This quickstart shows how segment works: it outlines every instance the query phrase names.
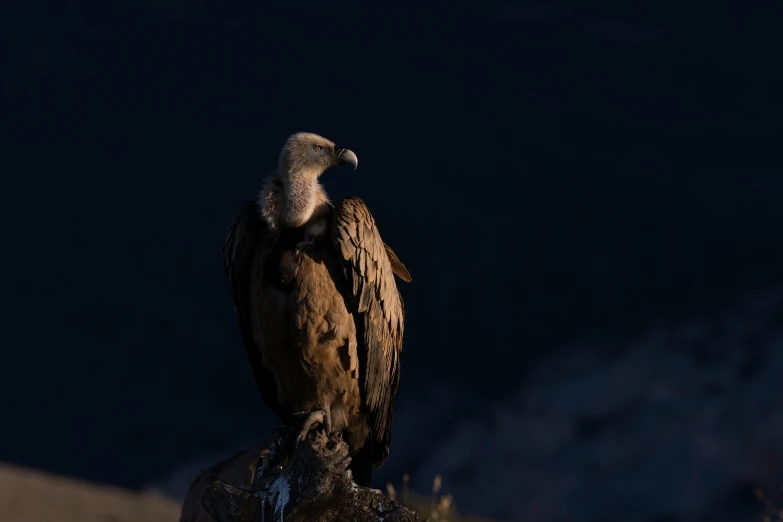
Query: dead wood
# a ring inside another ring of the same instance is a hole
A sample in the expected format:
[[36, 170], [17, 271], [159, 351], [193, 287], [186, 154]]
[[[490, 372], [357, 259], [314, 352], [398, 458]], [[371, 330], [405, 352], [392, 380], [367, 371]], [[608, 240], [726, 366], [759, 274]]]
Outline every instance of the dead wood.
[[280, 428], [268, 441], [233, 456], [201, 473], [193, 483], [183, 505], [180, 522], [293, 522], [316, 521], [411, 522], [420, 520], [415, 512], [386, 497], [378, 490], [359, 487], [354, 483], [347, 467], [350, 461], [347, 444], [337, 435], [327, 436], [324, 430], [315, 430], [291, 452], [293, 445], [292, 435]]

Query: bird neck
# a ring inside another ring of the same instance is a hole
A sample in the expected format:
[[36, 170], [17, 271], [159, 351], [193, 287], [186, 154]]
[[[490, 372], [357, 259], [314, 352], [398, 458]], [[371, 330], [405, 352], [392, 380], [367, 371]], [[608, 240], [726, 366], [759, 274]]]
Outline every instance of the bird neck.
[[258, 201], [261, 213], [271, 228], [275, 229], [286, 228], [297, 228], [328, 212], [329, 200], [323, 188], [318, 181], [317, 173], [297, 173], [293, 175], [289, 173], [283, 177], [276, 173], [269, 177], [262, 188]]
[[293, 227], [298, 227], [307, 223], [313, 215], [319, 200], [323, 199], [323, 189], [318, 182], [316, 176], [300, 175], [290, 177], [283, 182], [284, 193], [283, 195], [284, 201], [280, 221], [284, 226]]

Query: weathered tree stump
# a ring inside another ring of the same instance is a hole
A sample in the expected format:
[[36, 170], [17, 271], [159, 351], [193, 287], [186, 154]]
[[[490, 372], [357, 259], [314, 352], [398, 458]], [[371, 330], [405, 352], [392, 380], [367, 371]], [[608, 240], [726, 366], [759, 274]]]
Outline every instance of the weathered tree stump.
[[378, 490], [359, 487], [354, 483], [347, 467], [350, 462], [347, 444], [337, 435], [327, 436], [324, 430], [314, 430], [292, 451], [294, 433], [281, 429], [270, 439], [260, 445], [220, 463], [205, 471], [193, 482], [183, 506], [180, 522], [288, 522], [321, 521], [397, 522], [420, 521], [416, 512], [385, 496]]

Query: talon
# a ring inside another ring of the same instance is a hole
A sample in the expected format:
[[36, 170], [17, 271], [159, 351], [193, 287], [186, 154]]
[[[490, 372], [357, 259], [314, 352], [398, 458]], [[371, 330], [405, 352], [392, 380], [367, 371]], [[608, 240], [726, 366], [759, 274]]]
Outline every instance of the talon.
[[330, 415], [328, 411], [324, 409], [319, 409], [311, 412], [296, 414], [292, 417], [302, 417], [301, 421], [301, 427], [294, 441], [294, 449], [298, 446], [299, 442], [305, 439], [309, 433], [316, 424], [322, 424], [327, 431], [327, 433], [331, 433], [332, 424]]

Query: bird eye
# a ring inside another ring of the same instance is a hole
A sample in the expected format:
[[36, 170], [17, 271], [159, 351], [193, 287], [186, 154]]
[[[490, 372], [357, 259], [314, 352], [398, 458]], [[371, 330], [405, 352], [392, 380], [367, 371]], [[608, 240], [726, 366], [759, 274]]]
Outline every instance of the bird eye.
[[313, 149], [315, 152], [319, 152], [321, 151], [323, 147], [319, 145], [315, 145], [314, 144]]

